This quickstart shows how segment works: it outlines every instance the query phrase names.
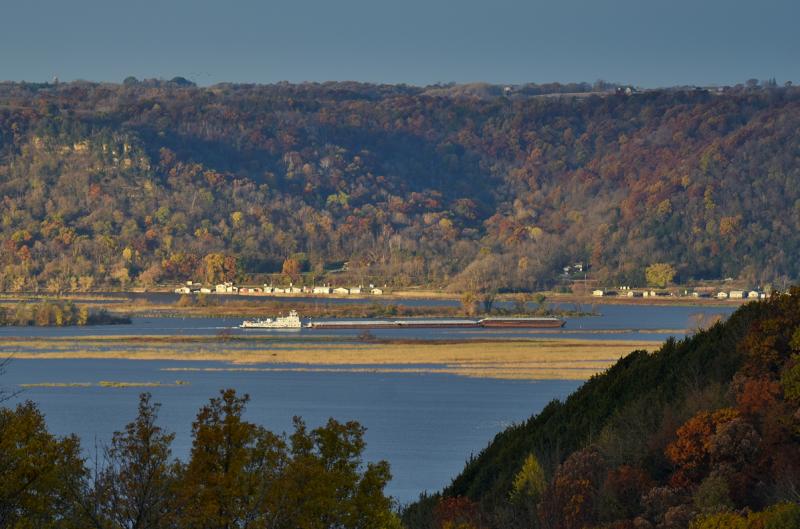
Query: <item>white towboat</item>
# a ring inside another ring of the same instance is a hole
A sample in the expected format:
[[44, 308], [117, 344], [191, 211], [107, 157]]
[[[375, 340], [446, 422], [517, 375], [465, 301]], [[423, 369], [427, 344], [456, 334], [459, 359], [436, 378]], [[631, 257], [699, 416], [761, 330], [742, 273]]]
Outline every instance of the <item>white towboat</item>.
[[240, 328], [256, 328], [279, 329], [299, 329], [303, 326], [296, 310], [291, 310], [288, 316], [284, 317], [280, 316], [274, 319], [270, 318], [265, 319], [247, 320], [243, 321], [240, 325]]

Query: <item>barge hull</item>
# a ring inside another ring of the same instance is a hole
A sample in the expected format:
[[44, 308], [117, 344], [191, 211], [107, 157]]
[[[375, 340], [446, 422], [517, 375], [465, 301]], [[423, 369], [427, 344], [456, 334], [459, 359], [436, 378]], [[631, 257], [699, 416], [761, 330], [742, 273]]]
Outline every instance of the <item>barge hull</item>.
[[422, 320], [418, 321], [408, 320], [382, 321], [347, 321], [311, 322], [306, 327], [310, 329], [367, 329], [439, 329], [462, 328], [559, 328], [564, 326], [565, 321], [555, 318], [489, 318], [480, 320]]
[[511, 321], [494, 321], [490, 322], [484, 321], [479, 324], [485, 328], [560, 328], [564, 326], [566, 322], [564, 321], [525, 322], [521, 321], [517, 322]]

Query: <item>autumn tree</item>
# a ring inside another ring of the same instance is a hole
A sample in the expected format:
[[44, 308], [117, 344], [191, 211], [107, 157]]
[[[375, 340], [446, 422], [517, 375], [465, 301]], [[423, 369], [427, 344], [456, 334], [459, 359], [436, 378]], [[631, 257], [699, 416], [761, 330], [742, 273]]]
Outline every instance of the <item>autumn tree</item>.
[[295, 283], [299, 279], [301, 271], [301, 265], [298, 259], [292, 258], [288, 258], [284, 260], [282, 267], [282, 274], [288, 278]]
[[160, 404], [151, 403], [151, 394], [145, 393], [140, 396], [137, 418], [121, 432], [115, 432], [111, 444], [106, 450], [105, 464], [98, 476], [95, 487], [98, 509], [98, 518], [103, 520], [103, 529], [159, 529], [168, 525], [177, 507], [174, 497], [175, 479], [172, 466], [170, 446], [175, 434], [167, 433], [156, 423]]
[[225, 257], [222, 253], [212, 253], [206, 255], [203, 259], [203, 276], [206, 283], [213, 284], [217, 283], [223, 280], [225, 275], [224, 265]]
[[482, 529], [484, 526], [480, 509], [477, 503], [465, 497], [449, 497], [440, 499], [435, 509], [434, 516], [435, 525], [436, 529]]
[[279, 441], [267, 435], [263, 428], [244, 420], [242, 416], [249, 396], [240, 397], [231, 389], [220, 392], [220, 396], [212, 399], [199, 412], [192, 428], [193, 442], [189, 460], [180, 476], [181, 484], [178, 491], [179, 513], [179, 524], [188, 529], [212, 527], [227, 529], [239, 527], [258, 516], [266, 483], [279, 467], [281, 463], [268, 457], [270, 453], [283, 451]]
[[542, 526], [548, 529], [582, 529], [595, 519], [597, 511], [599, 494], [606, 471], [604, 459], [596, 448], [591, 447], [575, 452], [568, 457], [564, 463], [560, 465], [543, 495], [539, 508], [539, 518]]

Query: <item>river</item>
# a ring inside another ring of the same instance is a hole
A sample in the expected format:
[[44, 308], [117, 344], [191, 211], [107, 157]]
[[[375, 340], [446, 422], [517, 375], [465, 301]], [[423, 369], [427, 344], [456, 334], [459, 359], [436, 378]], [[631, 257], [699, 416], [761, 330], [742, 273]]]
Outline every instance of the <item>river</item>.
[[[88, 458], [94, 455], [94, 447], [108, 442], [113, 432], [134, 418], [140, 388], [97, 388], [99, 380], [169, 383], [179, 379], [189, 384], [148, 389], [161, 404], [162, 425], [175, 432], [174, 455], [185, 459], [189, 452], [191, 423], [199, 407], [222, 388], [232, 387], [252, 397], [246, 417], [278, 433], [290, 429], [293, 415], [302, 416], [312, 427], [323, 424], [330, 416], [342, 421], [357, 420], [367, 427], [366, 460], [386, 459], [391, 465], [394, 478], [386, 491], [403, 503], [414, 500], [420, 492], [440, 490], [462, 469], [467, 458], [483, 449], [499, 431], [541, 410], [551, 399], [562, 399], [577, 388], [581, 382], [556, 380], [526, 381], [471, 378], [441, 373], [330, 372], [282, 370], [258, 371], [203, 371], [214, 363], [125, 360], [12, 360], [0, 384], [10, 389], [33, 383], [92, 383], [92, 387], [28, 387], [14, 400], [31, 399], [45, 412], [50, 430], [59, 435], [75, 433], [81, 437]], [[544, 332], [540, 330], [422, 329], [372, 331], [377, 337], [438, 338], [445, 339], [559, 337], [602, 339], [663, 339], [674, 334], [680, 338], [699, 319], [718, 314], [726, 318], [734, 309], [727, 307], [701, 307], [602, 305], [599, 316], [569, 318], [564, 329]], [[4, 337], [72, 337], [106, 335], [213, 335], [229, 330], [234, 333], [271, 332], [291, 340], [310, 338], [315, 340], [356, 338], [357, 330], [296, 331], [242, 331], [236, 327], [242, 320], [226, 318], [134, 318], [132, 325], [50, 328], [0, 327], [0, 345]], [[195, 367], [190, 371], [163, 371], [172, 367]]]

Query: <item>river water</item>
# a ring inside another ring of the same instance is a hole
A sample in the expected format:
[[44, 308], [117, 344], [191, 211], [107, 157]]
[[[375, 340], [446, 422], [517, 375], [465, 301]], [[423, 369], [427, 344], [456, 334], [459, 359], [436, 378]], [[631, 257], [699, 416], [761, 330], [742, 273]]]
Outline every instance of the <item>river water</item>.
[[[366, 460], [386, 459], [390, 463], [394, 477], [386, 491], [402, 502], [412, 501], [420, 492], [440, 490], [462, 469], [467, 458], [483, 449], [499, 431], [541, 410], [551, 399], [563, 399], [581, 384], [575, 381], [522, 381], [470, 378], [441, 373], [324, 372], [285, 370], [255, 371], [224, 371], [202, 370], [220, 363], [119, 360], [16, 360], [12, 361], [0, 385], [12, 389], [31, 383], [92, 383], [92, 387], [27, 387], [15, 400], [34, 400], [46, 415], [49, 428], [58, 435], [77, 433], [81, 438], [88, 457], [134, 417], [140, 388], [102, 388], [95, 385], [102, 380], [169, 383], [179, 379], [189, 384], [148, 389], [163, 406], [161, 412], [162, 425], [175, 432], [174, 455], [185, 459], [191, 447], [190, 426], [199, 407], [222, 388], [232, 387], [251, 396], [246, 418], [277, 432], [290, 430], [293, 415], [301, 416], [313, 427], [323, 424], [330, 416], [342, 421], [357, 420], [367, 427]], [[699, 320], [719, 314], [725, 318], [734, 309], [727, 307], [697, 307], [602, 305], [599, 316], [570, 318], [561, 330], [406, 329], [372, 330], [377, 337], [464, 339], [554, 337], [605, 339], [663, 339], [671, 335], [681, 336]], [[271, 333], [292, 340], [356, 339], [359, 330], [243, 331], [236, 327], [241, 319], [217, 318], [134, 318], [132, 325], [53, 328], [0, 327], [0, 346], [4, 337], [72, 337], [106, 335], [212, 335], [229, 330], [234, 333]], [[192, 371], [164, 371], [174, 367], [200, 368]]]

